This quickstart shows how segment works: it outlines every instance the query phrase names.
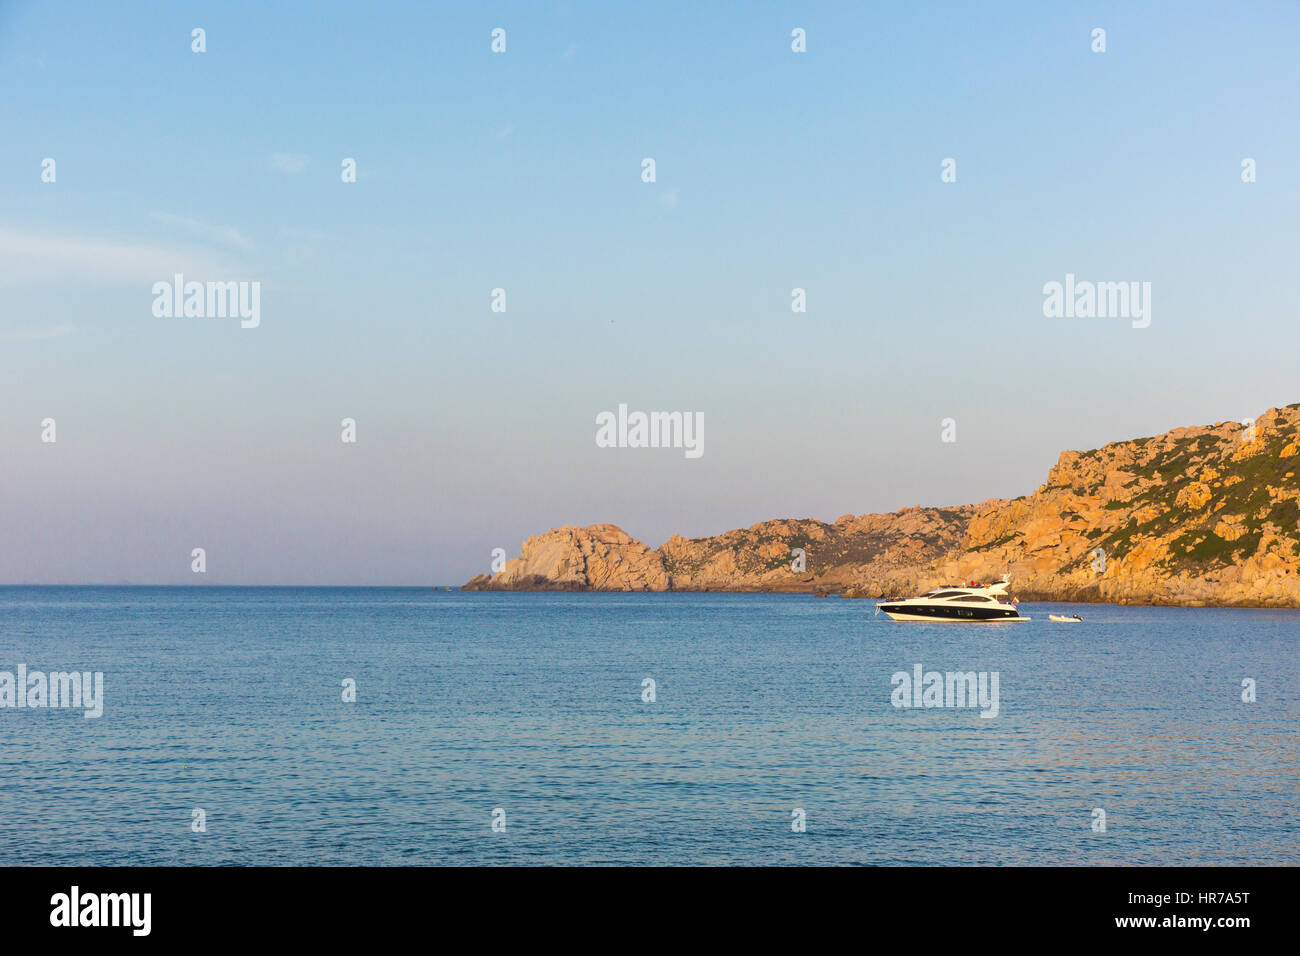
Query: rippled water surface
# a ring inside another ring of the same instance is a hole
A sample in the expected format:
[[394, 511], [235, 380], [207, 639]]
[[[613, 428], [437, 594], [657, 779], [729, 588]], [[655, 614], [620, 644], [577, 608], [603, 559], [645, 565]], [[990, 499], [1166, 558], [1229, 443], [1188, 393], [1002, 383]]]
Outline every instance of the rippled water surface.
[[[69, 710], [0, 708], [0, 843], [9, 864], [420, 864], [424, 863], [1109, 864], [1300, 863], [1300, 612], [1082, 606], [1083, 625], [1049, 624], [1047, 605], [1021, 605], [1032, 622], [1010, 625], [901, 624], [874, 617], [872, 602], [798, 596], [477, 594], [414, 589], [0, 588], [0, 669], [103, 671], [106, 703], [99, 720]], [[972, 709], [901, 709], [891, 706], [892, 674], [923, 669], [998, 672], [999, 714], [988, 720]], [[205, 810], [207, 833], [190, 832], [193, 809]], [[1242, 679], [1257, 681], [1257, 702], [1242, 702]], [[342, 701], [343, 679], [356, 679], [357, 702]], [[791, 832], [794, 808], [806, 812], [807, 831]], [[1106, 833], [1093, 832], [1094, 807], [1106, 810]], [[644, 678], [656, 681], [656, 702], [641, 701]], [[490, 828], [494, 807], [505, 810], [505, 832]]]

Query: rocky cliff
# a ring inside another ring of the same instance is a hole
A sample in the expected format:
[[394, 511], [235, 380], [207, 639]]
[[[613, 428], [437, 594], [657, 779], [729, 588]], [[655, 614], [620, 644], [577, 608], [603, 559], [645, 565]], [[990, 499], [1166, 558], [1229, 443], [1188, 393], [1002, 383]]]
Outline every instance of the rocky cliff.
[[493, 576], [480, 575], [465, 585], [466, 589], [645, 591], [819, 591], [871, 597], [917, 593], [947, 581], [995, 579], [1008, 572], [1020, 598], [1155, 604], [1300, 607], [1300, 486], [1296, 476], [1300, 447], [1300, 404], [1264, 412], [1248, 427], [1238, 423], [1178, 429], [1156, 437], [1119, 442], [1086, 452], [1064, 451], [1042, 487], [1026, 497], [948, 508], [908, 508], [892, 514], [844, 515], [831, 524], [810, 519], [774, 520], [707, 538], [672, 537], [655, 551], [612, 524], [554, 529], [524, 541], [521, 555]]

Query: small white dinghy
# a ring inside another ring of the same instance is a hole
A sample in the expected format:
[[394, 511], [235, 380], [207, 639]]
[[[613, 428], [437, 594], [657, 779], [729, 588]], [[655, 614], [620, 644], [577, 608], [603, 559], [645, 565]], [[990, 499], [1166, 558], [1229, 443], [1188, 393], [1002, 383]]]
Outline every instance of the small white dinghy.
[[1082, 618], [1077, 614], [1070, 616], [1053, 614], [1049, 614], [1049, 619], [1051, 622], [1064, 623], [1075, 623], [1082, 622]]

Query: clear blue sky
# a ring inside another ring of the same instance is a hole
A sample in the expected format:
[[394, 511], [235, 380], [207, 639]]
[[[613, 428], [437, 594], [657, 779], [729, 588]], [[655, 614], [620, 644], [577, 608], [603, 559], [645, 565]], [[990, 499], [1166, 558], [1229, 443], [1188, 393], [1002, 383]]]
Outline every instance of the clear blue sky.
[[[702, 536], [772, 517], [821, 517], [1025, 494], [1042, 482], [1060, 450], [1258, 413], [1300, 399], [1295, 281], [1300, 200], [1300, 5], [1274, 3], [924, 4], [515, 4], [3, 3], [0, 12], [0, 582], [192, 583], [190, 548], [208, 549], [207, 583], [458, 584], [527, 535], [566, 523], [615, 522], [655, 547], [673, 531]], [[154, 318], [151, 287], [179, 267], [192, 279], [256, 279], [262, 286], [260, 329], [224, 320]], [[704, 413], [706, 454], [595, 447], [595, 414], [618, 406]], [[1152, 282], [1152, 322], [1044, 318], [1042, 286], [1070, 272], [1083, 279]], [[358, 420], [358, 444], [339, 441], [341, 418]], [[808, 313], [790, 313], [791, 288], [807, 289]], [[357, 159], [359, 182], [340, 182], [342, 158]], [[489, 311], [492, 288], [507, 289], [507, 313]], [[807, 30], [807, 54], [790, 52], [792, 28]], [[492, 28], [507, 29], [507, 53], [490, 52]], [[957, 419], [957, 443], [940, 442], [942, 418]], [[957, 160], [957, 183], [939, 182], [943, 158]], [[1257, 160], [1258, 182], [1241, 183], [1242, 158]], [[641, 182], [642, 157], [657, 160], [657, 183]], [[1107, 52], [1090, 51], [1092, 28], [1107, 29]], [[39, 441], [45, 417], [57, 420], [57, 444]], [[191, 53], [192, 28], [206, 29], [207, 53]], [[44, 157], [57, 160], [57, 182], [40, 181]]]

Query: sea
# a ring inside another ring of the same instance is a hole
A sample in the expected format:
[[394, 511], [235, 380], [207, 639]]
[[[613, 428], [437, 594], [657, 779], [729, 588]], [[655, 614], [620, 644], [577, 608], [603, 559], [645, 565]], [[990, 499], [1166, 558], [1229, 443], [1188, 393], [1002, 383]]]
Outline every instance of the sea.
[[[1030, 622], [988, 625], [890, 622], [870, 601], [791, 595], [485, 593], [426, 588], [0, 587], [0, 849], [6, 865], [1247, 865], [1300, 864], [1300, 611], [1021, 604]], [[18, 666], [28, 671], [102, 673], [102, 709], [16, 705]], [[978, 675], [986, 699], [960, 693], [974, 684], [946, 675]], [[1048, 612], [1080, 612], [1081, 624], [1050, 623]]]

